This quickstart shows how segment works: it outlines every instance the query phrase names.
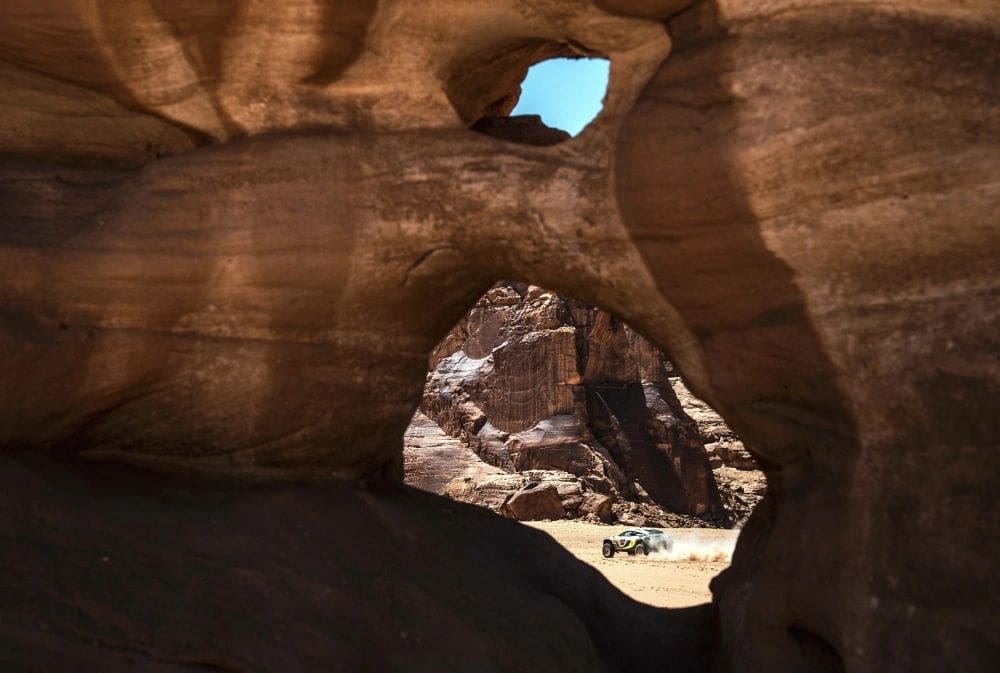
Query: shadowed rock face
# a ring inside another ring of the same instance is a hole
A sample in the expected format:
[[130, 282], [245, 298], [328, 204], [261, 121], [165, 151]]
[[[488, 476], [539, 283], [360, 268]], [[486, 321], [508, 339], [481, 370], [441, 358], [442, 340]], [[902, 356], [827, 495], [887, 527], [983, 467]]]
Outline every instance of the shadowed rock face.
[[[981, 513], [997, 511], [996, 474], [972, 476], [971, 465], [997, 465], [994, 424], [998, 368], [985, 355], [996, 348], [995, 258], [1000, 236], [986, 212], [996, 209], [997, 92], [983, 66], [998, 63], [996, 14], [927, 2], [928, 14], [860, 3], [757, 12], [757, 3], [704, 3], [669, 22], [674, 49], [622, 126], [615, 160], [617, 193], [624, 221], [661, 289], [697, 336], [704, 370], [693, 382], [709, 381], [718, 410], [767, 465], [771, 501], [748, 522], [730, 569], [714, 583], [722, 635], [719, 667], [725, 670], [928, 670], [955, 665], [981, 671], [997, 641], [982, 626], [996, 623], [987, 601], [972, 598], [998, 548], [969, 553], [992, 526]], [[933, 504], [916, 502], [920, 492], [942, 494]]]
[[[569, 662], [580, 671], [635, 670], [644, 666], [645, 643], [656, 642], [688, 660], [707, 663], [709, 609], [663, 610], [629, 600], [547, 536], [475, 508], [399, 486], [378, 485], [365, 490], [338, 485], [244, 489], [173, 479], [105, 466], [73, 467], [21, 463], [0, 458], [0, 504], [5, 512], [0, 534], [0, 561], [5, 569], [0, 634], [0, 670], [11, 671], [149, 670], [154, 671], [246, 670], [275, 672], [389, 670], [440, 671], [443, 661], [460, 670], [522, 670], [526, 659], [542, 669], [557, 670]], [[400, 578], [401, 558], [412, 582]]]
[[[499, 278], [521, 278], [609, 309], [665, 349], [698, 396], [712, 402], [767, 469], [770, 493], [743, 530], [732, 567], [715, 582], [714, 666], [721, 671], [987, 671], [998, 648], [997, 436], [996, 279], [998, 12], [993, 1], [926, 0], [919, 2], [720, 0], [682, 9], [674, 2], [354, 2], [100, 3], [55, 0], [40, 5], [0, 2], [0, 381], [0, 447], [36, 456], [29, 465], [5, 461], [0, 556], [17, 579], [0, 587], [2, 643], [14, 670], [50, 651], [53, 670], [75, 660], [113, 671], [134, 655], [150, 671], [224, 665], [252, 642], [255, 662], [279, 661], [289, 641], [319, 662], [342, 646], [324, 639], [351, 633], [342, 610], [327, 622], [294, 601], [279, 611], [277, 597], [305, 595], [278, 583], [288, 558], [255, 572], [246, 565], [283, 546], [281, 532], [299, 521], [372, 519], [392, 528], [386, 493], [312, 499], [310, 486], [284, 486], [286, 498], [245, 491], [247, 509], [214, 506], [211, 492], [172, 509], [169, 493], [153, 490], [140, 501], [122, 494], [151, 475], [83, 487], [50, 477], [46, 461], [73, 456], [262, 481], [400, 476], [400, 438], [419, 398], [428, 353], [473, 301]], [[469, 131], [466, 125], [509, 108], [519, 71], [559, 50], [608, 56], [612, 75], [604, 114], [580, 136], [550, 147], [517, 145]], [[587, 602], [568, 615], [548, 586], [526, 605], [568, 634], [556, 657], [578, 671], [620, 665], [601, 653], [629, 650], [586, 615], [620, 616], [614, 597]], [[500, 653], [531, 639], [517, 627], [454, 631], [483, 608], [466, 592], [427, 611], [426, 660], [448, 661], [445, 645]], [[207, 612], [192, 600], [166, 605], [172, 587], [220, 586], [227, 602], [250, 584], [262, 600], [245, 603], [209, 658], [184, 649], [192, 640], [182, 626]], [[509, 569], [513, 559], [552, 560], [558, 552], [519, 530], [502, 548], [452, 557], [456, 569]], [[386, 553], [376, 575], [401, 591], [448, 592], [454, 578], [409, 572], [405, 555]], [[409, 604], [344, 594], [351, 613], [376, 627], [404, 625]], [[344, 552], [301, 571], [311, 588], [373, 564]], [[486, 525], [481, 513], [436, 503], [422, 532]], [[651, 637], [679, 669], [705, 670], [700, 654]], [[123, 548], [136, 563], [111, 575], [94, 548]], [[654, 616], [691, 643], [688, 613], [666, 611]], [[107, 617], [124, 606], [145, 615], [146, 630]], [[290, 629], [279, 641], [253, 637], [277, 626]], [[324, 549], [351, 548], [341, 535], [327, 535]], [[453, 536], [441, 536], [441, 549], [469, 549]], [[176, 540], [184, 560], [163, 566]], [[500, 657], [494, 670], [513, 670], [521, 663]], [[391, 660], [389, 642], [368, 650]], [[288, 526], [260, 526], [266, 512]]]

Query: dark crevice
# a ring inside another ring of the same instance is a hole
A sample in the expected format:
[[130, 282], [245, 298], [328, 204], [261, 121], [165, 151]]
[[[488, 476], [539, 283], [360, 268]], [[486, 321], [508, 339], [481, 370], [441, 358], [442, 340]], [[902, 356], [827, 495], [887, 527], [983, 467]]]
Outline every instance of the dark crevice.
[[478, 120], [470, 127], [473, 131], [511, 142], [522, 144], [538, 146], [547, 146], [557, 144], [571, 138], [570, 134], [559, 129], [548, 127], [538, 115], [519, 115], [515, 116], [496, 116], [484, 117]]

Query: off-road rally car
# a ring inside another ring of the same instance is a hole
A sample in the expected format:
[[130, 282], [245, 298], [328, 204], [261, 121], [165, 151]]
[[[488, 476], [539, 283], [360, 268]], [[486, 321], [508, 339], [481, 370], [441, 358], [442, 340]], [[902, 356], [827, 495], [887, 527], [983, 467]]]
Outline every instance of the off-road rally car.
[[616, 552], [624, 552], [630, 555], [645, 555], [651, 552], [670, 551], [673, 546], [673, 540], [660, 529], [650, 528], [629, 528], [619, 534], [606, 539], [602, 542], [602, 554], [604, 558], [612, 558]]

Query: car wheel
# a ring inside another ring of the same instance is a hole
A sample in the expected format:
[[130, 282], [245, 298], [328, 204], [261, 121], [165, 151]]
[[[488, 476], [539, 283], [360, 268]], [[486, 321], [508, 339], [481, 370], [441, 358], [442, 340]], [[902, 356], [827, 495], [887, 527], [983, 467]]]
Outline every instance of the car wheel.
[[604, 542], [602, 546], [602, 554], [604, 558], [610, 558], [614, 556], [615, 551], [613, 546], [611, 542]]
[[641, 542], [637, 543], [633, 552], [634, 556], [646, 556], [647, 550], [645, 544]]

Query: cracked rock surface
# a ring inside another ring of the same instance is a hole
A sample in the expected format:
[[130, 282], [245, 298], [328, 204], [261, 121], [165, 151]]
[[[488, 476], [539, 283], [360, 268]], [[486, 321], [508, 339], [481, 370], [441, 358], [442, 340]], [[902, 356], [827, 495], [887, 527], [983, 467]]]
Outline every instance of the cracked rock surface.
[[[517, 518], [539, 515], [545, 518], [588, 517], [609, 519], [611, 504], [626, 501], [645, 504], [652, 515], [648, 525], [669, 525], [689, 515], [688, 525], [730, 524], [730, 513], [723, 507], [698, 426], [678, 401], [668, 376], [673, 367], [660, 351], [608, 312], [525, 283], [500, 282], [488, 291], [433, 351], [420, 410], [450, 435], [463, 441], [452, 464], [443, 463], [433, 445], [425, 454], [419, 436], [406, 434], [407, 484], [431, 486], [423, 470], [454, 473], [461, 483], [435, 489], [467, 502], [477, 502]], [[562, 483], [562, 508], [524, 509], [519, 513], [496, 502], [498, 489], [513, 498], [539, 480]], [[496, 470], [461, 469], [468, 451]]]

